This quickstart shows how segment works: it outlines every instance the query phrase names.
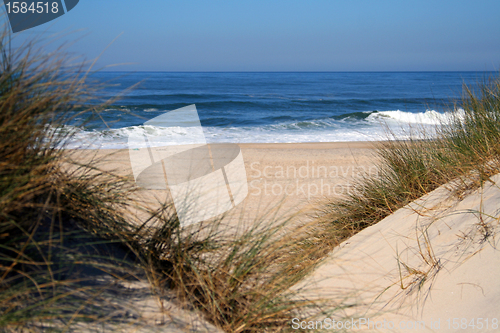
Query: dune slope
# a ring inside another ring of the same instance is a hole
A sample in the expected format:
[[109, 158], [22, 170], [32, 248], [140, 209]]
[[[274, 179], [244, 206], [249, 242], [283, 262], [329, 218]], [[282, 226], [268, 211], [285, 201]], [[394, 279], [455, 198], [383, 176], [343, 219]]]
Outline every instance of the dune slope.
[[[337, 310], [334, 314], [338, 321], [351, 317], [358, 318], [358, 326], [364, 322], [363, 328], [384, 332], [415, 330], [421, 332], [498, 331], [500, 316], [500, 285], [498, 281], [500, 270], [500, 258], [498, 229], [500, 218], [500, 175], [496, 175], [482, 187], [459, 197], [451, 195], [450, 186], [443, 186], [389, 216], [377, 224], [366, 229], [344, 242], [304, 281], [297, 288], [307, 290], [301, 296], [311, 299], [325, 299], [336, 305], [348, 306], [341, 314], [347, 317], [342, 319]], [[322, 315], [317, 315], [320, 321]]]

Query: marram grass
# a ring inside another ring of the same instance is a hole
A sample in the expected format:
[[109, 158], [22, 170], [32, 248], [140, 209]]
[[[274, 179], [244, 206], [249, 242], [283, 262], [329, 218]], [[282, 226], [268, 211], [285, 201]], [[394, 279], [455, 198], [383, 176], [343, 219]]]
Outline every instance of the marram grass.
[[[465, 87], [460, 112], [453, 121], [438, 128], [438, 136], [405, 141], [389, 140], [379, 147], [379, 176], [362, 179], [349, 197], [333, 201], [324, 207], [321, 217], [309, 224], [293, 227], [287, 221], [275, 222], [265, 226], [256, 222], [255, 226], [237, 237], [224, 236], [220, 221], [182, 229], [168, 202], [156, 211], [150, 211], [131, 197], [136, 190], [131, 180], [99, 169], [97, 161], [84, 164], [73, 161], [69, 152], [61, 148], [74, 133], [62, 129], [72, 117], [96, 114], [100, 108], [91, 102], [96, 87], [90, 84], [83, 66], [68, 66], [67, 58], [62, 51], [47, 55], [32, 42], [19, 49], [10, 49], [9, 33], [4, 32], [0, 38], [0, 329], [7, 332], [26, 331], [71, 331], [75, 329], [91, 331], [128, 331], [149, 326], [138, 313], [134, 315], [132, 298], [119, 282], [148, 281], [153, 294], [159, 299], [174, 289], [179, 305], [199, 311], [211, 323], [228, 332], [279, 332], [291, 330], [291, 318], [306, 316], [309, 309], [322, 305], [297, 298], [290, 288], [302, 279], [338, 243], [441, 185], [459, 179], [455, 194], [479, 185], [499, 170], [500, 140], [500, 82], [497, 78], [481, 84], [473, 91]], [[149, 213], [150, 219], [140, 221], [139, 216], [131, 216], [131, 208]]]
[[[310, 271], [322, 256], [323, 247], [314, 246], [316, 234], [313, 227], [288, 228], [288, 221], [276, 222], [269, 226], [258, 225], [237, 237], [222, 236], [218, 220], [208, 227], [201, 224], [196, 228], [181, 228], [168, 202], [156, 211], [150, 211], [132, 196], [137, 189], [131, 180], [99, 169], [97, 160], [81, 164], [64, 146], [74, 133], [65, 126], [69, 120], [94, 115], [103, 107], [93, 104], [93, 93], [100, 87], [90, 84], [83, 65], [71, 66], [62, 50], [47, 55], [35, 41], [15, 50], [9, 46], [11, 36], [4, 30], [0, 38], [0, 330], [8, 332], [125, 331], [140, 329], [153, 330], [155, 325], [144, 321], [133, 305], [134, 299], [121, 282], [148, 281], [153, 294], [159, 299], [175, 290], [179, 306], [198, 311], [210, 322], [228, 332], [246, 332], [285, 331], [290, 329], [291, 319], [316, 304], [295, 298], [289, 288]], [[131, 211], [149, 212], [150, 218], [142, 221]]]
[[431, 135], [423, 129], [415, 129], [419, 139], [397, 140], [388, 132], [390, 140], [379, 143], [376, 152], [378, 159], [378, 175], [361, 179], [347, 197], [332, 200], [323, 206], [320, 214], [320, 220], [330, 226], [333, 244], [337, 244], [363, 229], [378, 222], [395, 211], [444, 184], [452, 184], [450, 190], [452, 194], [459, 195], [479, 186], [492, 175], [500, 172], [500, 77], [484, 79], [473, 88], [463, 85], [463, 97], [456, 106], [453, 115], [449, 120], [438, 125], [435, 133]]

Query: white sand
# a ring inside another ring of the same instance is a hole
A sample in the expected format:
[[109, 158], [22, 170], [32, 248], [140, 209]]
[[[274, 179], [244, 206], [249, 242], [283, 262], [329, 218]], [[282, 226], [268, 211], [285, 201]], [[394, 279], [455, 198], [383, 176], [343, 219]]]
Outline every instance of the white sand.
[[[500, 252], [498, 248], [500, 238], [498, 234], [500, 204], [500, 174], [492, 178], [498, 185], [490, 183], [468, 195], [462, 200], [449, 198], [449, 192], [445, 187], [441, 187], [342, 243], [297, 289], [304, 287], [310, 291], [301, 295], [310, 299], [325, 299], [334, 303], [354, 306], [344, 311], [335, 311], [337, 320], [343, 315], [364, 318], [357, 321], [358, 329], [368, 331], [368, 318], [373, 331], [388, 332], [500, 332]], [[490, 234], [485, 238], [484, 230], [479, 224], [486, 225]]]
[[[265, 224], [279, 218], [293, 217], [298, 220], [307, 218], [307, 214], [316, 201], [324, 198], [337, 196], [348, 191], [353, 180], [364, 173], [374, 172], [373, 143], [355, 142], [351, 143], [315, 143], [293, 144], [241, 144], [249, 188], [249, 195], [242, 203], [228, 213], [224, 220], [228, 225], [242, 230], [260, 220]], [[204, 321], [199, 313], [181, 310], [170, 298], [176, 298], [170, 294], [163, 297], [163, 311], [157, 298], [150, 295], [135, 304], [148, 324], [152, 325], [151, 331], [180, 332], [186, 331], [195, 332], [218, 331], [215, 327]], [[89, 151], [73, 151], [73, 157], [83, 163], [95, 158], [102, 160], [98, 167], [104, 170], [113, 171], [118, 175], [133, 177], [128, 150], [109, 150]], [[149, 207], [155, 208], [170, 195], [168, 191], [142, 189], [136, 195], [137, 199], [147, 203]], [[150, 216], [136, 209], [133, 213], [138, 215], [143, 221]], [[129, 286], [134, 289], [145, 286], [137, 283]], [[229, 228], [223, 231], [228, 232]]]
[[[225, 222], [235, 227], [251, 226], [257, 220], [271, 220], [277, 217], [284, 218], [290, 217], [301, 218], [316, 206], [317, 201], [338, 196], [347, 193], [352, 185], [352, 182], [363, 174], [376, 174], [373, 152], [374, 142], [333, 142], [335, 143], [247, 144], [240, 144], [246, 170], [249, 193], [246, 199], [226, 215]], [[99, 166], [105, 170], [112, 170], [120, 175], [133, 177], [128, 149], [120, 150], [103, 150], [75, 151], [75, 158], [84, 161], [94, 158], [103, 159]], [[138, 194], [139, 199], [148, 203], [151, 208], [159, 207], [158, 203], [171, 199], [168, 191], [143, 189]], [[146, 218], [139, 210], [134, 213]]]
[[[378, 327], [380, 332], [493, 332], [500, 317], [500, 252], [496, 250], [500, 238], [496, 234], [500, 197], [500, 187], [490, 184], [460, 200], [448, 199], [449, 191], [444, 187], [440, 188], [342, 243], [297, 289], [305, 288], [301, 296], [311, 299], [323, 299], [341, 305], [353, 305], [347, 309], [334, 312], [332, 318], [355, 316], [371, 320], [371, 328]], [[226, 217], [230, 224], [246, 224], [262, 217], [266, 212], [279, 210], [277, 216], [292, 215], [299, 219], [303, 218], [316, 201], [326, 197], [332, 198], [348, 190], [352, 181], [364, 172], [373, 173], [372, 143], [320, 143], [316, 144], [241, 144], [250, 192], [246, 200]], [[123, 175], [131, 175], [128, 151], [98, 151], [98, 156], [114, 153], [103, 166], [108, 170], [112, 169]], [[167, 194], [161, 191], [145, 190], [139, 193], [154, 205], [156, 198], [165, 198]], [[490, 235], [486, 240], [478, 225], [481, 221], [488, 226]], [[369, 331], [365, 323], [361, 330]], [[268, 214], [267, 218], [273, 218], [275, 214]], [[408, 325], [404, 330], [400, 325]]]

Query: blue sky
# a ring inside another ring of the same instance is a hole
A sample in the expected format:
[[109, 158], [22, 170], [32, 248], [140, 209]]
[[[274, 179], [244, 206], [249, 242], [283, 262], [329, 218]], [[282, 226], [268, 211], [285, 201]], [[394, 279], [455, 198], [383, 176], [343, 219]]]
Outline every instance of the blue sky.
[[95, 58], [116, 38], [99, 60], [99, 66], [127, 63], [131, 64], [109, 68], [110, 70], [157, 71], [423, 71], [500, 70], [500, 0], [473, 1], [379, 0], [266, 0], [80, 0], [78, 6], [57, 20], [16, 35], [18, 42], [35, 35], [50, 36], [54, 33], [77, 31], [65, 37], [64, 40], [75, 40], [69, 50], [90, 59]]

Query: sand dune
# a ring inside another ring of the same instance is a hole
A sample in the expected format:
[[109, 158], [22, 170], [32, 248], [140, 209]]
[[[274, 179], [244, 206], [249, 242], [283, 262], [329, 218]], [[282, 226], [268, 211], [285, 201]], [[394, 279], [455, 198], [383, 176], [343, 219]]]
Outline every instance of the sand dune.
[[[223, 221], [228, 227], [224, 229], [224, 233], [232, 233], [231, 229], [242, 230], [258, 221], [271, 222], [277, 218], [285, 219], [291, 216], [297, 220], [308, 219], [307, 214], [316, 201], [340, 195], [349, 190], [350, 184], [354, 179], [365, 173], [374, 172], [373, 143], [353, 142], [349, 143], [264, 144], [240, 144], [245, 165], [249, 187], [249, 194], [243, 202], [225, 216]], [[215, 331], [215, 327], [200, 319], [199, 313], [182, 310], [166, 296], [163, 300], [164, 311], [160, 310], [159, 300], [152, 296], [145, 296], [143, 303], [137, 305], [143, 312], [144, 318], [153, 325], [160, 323], [159, 331], [175, 332], [190, 331], [196, 332]], [[128, 176], [133, 181], [132, 169], [128, 150], [75, 150], [72, 157], [84, 163], [94, 159], [100, 160], [99, 167], [104, 170], [111, 171], [123, 176]], [[141, 189], [133, 195], [153, 209], [169, 198], [168, 190]], [[150, 215], [136, 208], [131, 216], [137, 215], [143, 222]], [[131, 290], [138, 289], [141, 285], [130, 285]]]
[[[479, 331], [494, 331], [500, 317], [500, 290], [497, 279], [500, 268], [500, 254], [497, 250], [498, 240], [496, 233], [500, 188], [491, 182], [461, 199], [451, 197], [446, 186], [441, 187], [346, 241], [333, 251], [320, 267], [297, 288], [307, 290], [301, 296], [312, 299], [321, 299], [351, 307], [335, 313], [335, 318], [355, 316], [371, 320], [371, 327], [390, 332], [390, 323], [394, 324], [394, 331], [404, 331], [400, 324], [416, 325], [417, 331], [438, 331], [449, 332], [469, 330], [473, 323]], [[249, 224], [271, 210], [279, 210], [278, 214], [268, 214], [268, 218], [290, 214], [302, 220], [316, 201], [341, 194], [348, 190], [351, 182], [363, 172], [369, 172], [373, 166], [372, 145], [367, 143], [326, 143], [320, 144], [241, 144], [249, 186], [249, 194], [246, 200], [226, 217], [227, 224]], [[111, 153], [102, 167], [127, 175], [131, 174], [128, 151], [97, 151], [98, 157]], [[154, 205], [157, 199], [165, 198], [165, 191], [145, 190], [139, 193]], [[500, 175], [492, 179], [499, 182]]]
[[[296, 288], [302, 290], [300, 297], [321, 300], [346, 308], [340, 311], [336, 310], [329, 318], [357, 323], [358, 328], [384, 332], [413, 330], [420, 332], [497, 331], [500, 317], [500, 290], [497, 277], [500, 272], [500, 253], [497, 249], [499, 238], [497, 234], [500, 193], [500, 186], [491, 182], [459, 199], [450, 195], [449, 186], [443, 186], [342, 243], [311, 275]], [[277, 216], [292, 215], [299, 219], [307, 218], [307, 211], [319, 200], [336, 196], [348, 191], [351, 182], [363, 173], [374, 171], [373, 145], [369, 143], [320, 143], [316, 144], [241, 144], [249, 186], [249, 194], [246, 200], [226, 216], [226, 223], [239, 226], [255, 221], [271, 210], [280, 210], [277, 214], [268, 214], [268, 219]], [[94, 151], [100, 157], [112, 152], [102, 165], [105, 169], [114, 170], [123, 175], [131, 175], [128, 151]], [[138, 193], [153, 204], [167, 195], [165, 191], [143, 190]], [[309, 318], [296, 318], [306, 322]], [[493, 181], [500, 181], [500, 174]]]
[[301, 295], [310, 299], [324, 299], [336, 304], [351, 307], [335, 313], [335, 319], [342, 320], [340, 315], [360, 317], [348, 325], [357, 324], [358, 329], [367, 330], [369, 324], [371, 330], [383, 332], [401, 332], [405, 331], [428, 332], [491, 332], [500, 330], [500, 285], [497, 280], [500, 272], [499, 230], [500, 174], [482, 187], [461, 199], [451, 196], [447, 186], [443, 186], [389, 216], [377, 224], [364, 230], [341, 244], [297, 289], [304, 288], [308, 290]]

